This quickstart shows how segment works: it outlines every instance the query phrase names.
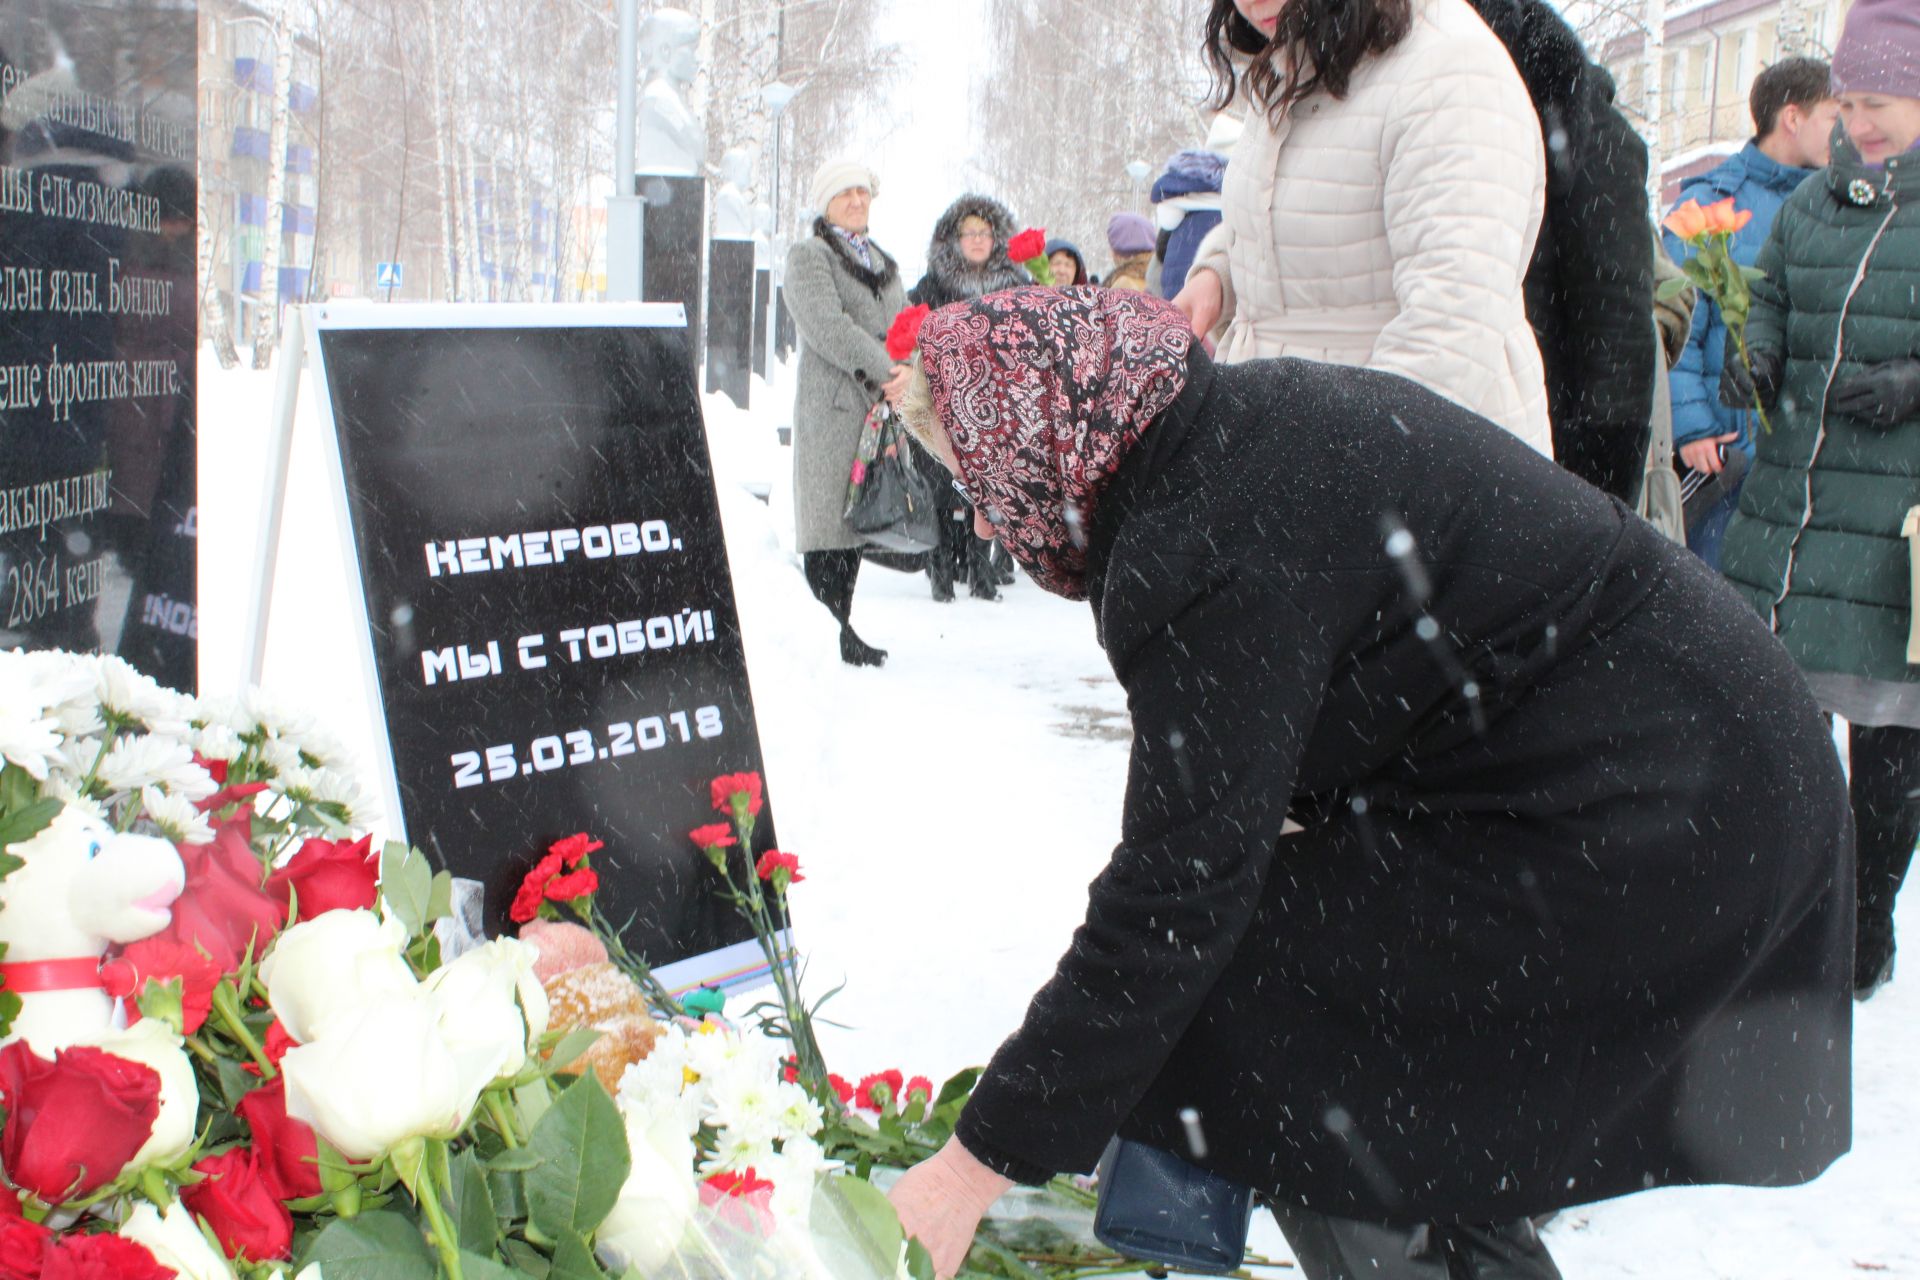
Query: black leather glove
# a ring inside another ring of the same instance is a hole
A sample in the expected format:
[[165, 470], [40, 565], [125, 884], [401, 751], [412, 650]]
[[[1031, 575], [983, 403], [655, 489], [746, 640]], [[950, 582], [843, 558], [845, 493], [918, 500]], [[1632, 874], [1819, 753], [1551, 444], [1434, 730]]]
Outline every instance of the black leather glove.
[[1740, 355], [1738, 347], [1729, 339], [1723, 362], [1723, 370], [1719, 387], [1719, 398], [1729, 408], [1752, 410], [1757, 400], [1763, 408], [1772, 409], [1778, 399], [1783, 371], [1784, 361], [1780, 353], [1766, 349], [1751, 349], [1749, 353], [1752, 365], [1751, 377]]
[[1909, 358], [1878, 364], [1839, 380], [1832, 389], [1828, 403], [1831, 410], [1879, 428], [1889, 428], [1920, 415], [1920, 359]]

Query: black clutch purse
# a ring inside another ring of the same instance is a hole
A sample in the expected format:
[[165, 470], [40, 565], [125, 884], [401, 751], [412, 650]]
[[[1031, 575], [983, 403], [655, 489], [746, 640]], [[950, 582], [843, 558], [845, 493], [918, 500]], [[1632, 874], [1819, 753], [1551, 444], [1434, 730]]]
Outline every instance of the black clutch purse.
[[1099, 1161], [1094, 1233], [1103, 1244], [1134, 1259], [1197, 1271], [1225, 1273], [1237, 1269], [1243, 1261], [1254, 1202], [1252, 1188], [1197, 1167], [1172, 1154], [1138, 1142], [1115, 1137]]

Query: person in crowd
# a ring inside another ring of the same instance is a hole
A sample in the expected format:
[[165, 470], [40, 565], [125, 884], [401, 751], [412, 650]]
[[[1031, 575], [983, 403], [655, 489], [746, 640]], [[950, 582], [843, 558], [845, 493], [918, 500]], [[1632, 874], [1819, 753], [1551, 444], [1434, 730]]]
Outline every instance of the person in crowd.
[[1505, 45], [1525, 84], [1547, 146], [1544, 221], [1524, 279], [1525, 307], [1542, 359], [1555, 458], [1571, 472], [1633, 506], [1640, 490], [1653, 410], [1656, 357], [1652, 342], [1653, 228], [1646, 201], [1648, 150], [1629, 120], [1614, 106], [1615, 86], [1610, 74], [1590, 58], [1580, 39], [1549, 0], [1470, 0], [1477, 13]]
[[[936, 223], [927, 250], [927, 270], [910, 294], [911, 302], [937, 308], [1032, 282], [1024, 268], [1010, 259], [1007, 246], [1017, 230], [1012, 214], [1002, 203], [982, 194], [969, 193], [954, 201]], [[948, 478], [933, 461], [916, 451], [916, 463], [926, 472], [942, 504], [942, 543], [929, 553], [928, 570], [933, 600], [947, 602], [954, 600], [956, 580], [965, 579], [971, 597], [988, 601], [999, 600], [1000, 575], [993, 564], [992, 542], [973, 535], [971, 509], [954, 492]]]
[[853, 592], [861, 561], [862, 537], [845, 522], [844, 512], [851, 467], [868, 410], [883, 396], [898, 398], [907, 370], [891, 361], [883, 338], [906, 301], [896, 262], [868, 236], [870, 209], [879, 184], [870, 168], [854, 159], [827, 162], [814, 176], [808, 195], [812, 208], [821, 211], [809, 237], [792, 245], [785, 266], [785, 296], [798, 331], [801, 349], [794, 414], [794, 499], [797, 539], [809, 588], [839, 623], [842, 661], [855, 666], [882, 666], [888, 654], [859, 637], [850, 622]]
[[1144, 291], [1147, 287], [1147, 276], [1153, 260], [1156, 240], [1153, 225], [1145, 216], [1136, 213], [1122, 212], [1110, 216], [1107, 229], [1107, 238], [1114, 265], [1105, 282], [1106, 287], [1123, 290]]
[[1223, 182], [1223, 224], [1207, 237], [1176, 303], [1226, 361], [1291, 355], [1400, 373], [1492, 419], [1545, 454], [1552, 448], [1540, 353], [1526, 315], [1523, 283], [1542, 217], [1545, 182], [1544, 146], [1527, 91], [1508, 52], [1464, 0], [1210, 0], [1204, 47], [1216, 79], [1215, 105], [1224, 109], [1244, 95], [1252, 114]]
[[1685, 544], [1686, 536], [1683, 488], [1674, 467], [1675, 460], [1668, 379], [1684, 348], [1698, 300], [1697, 291], [1690, 286], [1663, 300], [1658, 293], [1669, 280], [1685, 283], [1685, 275], [1665, 252], [1658, 231], [1649, 226], [1647, 232], [1654, 263], [1652, 307], [1657, 346], [1653, 356], [1654, 374], [1650, 436], [1643, 465], [1643, 479], [1634, 509], [1660, 532], [1677, 543]]
[[1310, 1280], [1557, 1277], [1529, 1217], [1662, 1184], [1795, 1184], [1816, 1176], [1850, 1145], [1851, 839], [1844, 784], [1825, 726], [1792, 663], [1726, 585], [1678, 545], [1487, 420], [1396, 375], [1291, 358], [1215, 365], [1170, 303], [1117, 291], [1027, 289], [936, 312], [925, 323], [902, 417], [975, 499], [977, 515], [1044, 589], [1090, 602], [1099, 638], [1126, 693], [1135, 733], [1118, 848], [1091, 887], [1085, 923], [978, 1084], [947, 1145], [892, 1190], [904, 1225], [952, 1275], [984, 1210], [1008, 1185], [1091, 1168], [1115, 1131], [1250, 1186], [1268, 1199]]
[[1912, 532], [1920, 494], [1920, 167], [1920, 10], [1908, 0], [1855, 0], [1833, 55], [1832, 74], [1842, 118], [1825, 172], [1807, 179], [1782, 206], [1760, 255], [1746, 337], [1751, 373], [1735, 351], [1723, 358], [1721, 401], [1740, 408], [1758, 401], [1771, 415], [1723, 545], [1722, 570], [1759, 612], [1799, 665], [1822, 708], [1848, 721], [1851, 799], [1860, 847], [1854, 985], [1863, 999], [1892, 977], [1895, 946], [1892, 910], [1920, 832], [1920, 616], [1911, 593]]
[[[1832, 94], [1828, 63], [1810, 58], [1792, 58], [1768, 67], [1753, 82], [1748, 100], [1756, 134], [1737, 154], [1682, 186], [1679, 197], [1706, 205], [1728, 198], [1754, 216], [1730, 241], [1731, 256], [1742, 265], [1753, 265], [1783, 204], [1812, 172], [1828, 164], [1831, 134], [1840, 109]], [[1685, 350], [1670, 379], [1675, 440], [1683, 465], [1713, 475], [1724, 469], [1724, 450], [1739, 449], [1751, 460], [1755, 447], [1751, 407], [1733, 408], [1719, 403], [1718, 390], [1728, 333], [1718, 307], [1709, 300], [1697, 312]], [[1738, 484], [1688, 532], [1689, 546], [1709, 565], [1718, 568], [1725, 530], [1738, 504]], [[1665, 235], [1666, 250], [1680, 262], [1692, 255], [1694, 248], [1668, 231]]]
[[1058, 287], [1097, 284], [1098, 280], [1086, 271], [1084, 256], [1078, 246], [1072, 241], [1056, 237], [1046, 242], [1045, 250], [1054, 285]]
[[1244, 127], [1237, 118], [1223, 113], [1216, 115], [1203, 146], [1176, 152], [1150, 190], [1158, 233], [1154, 258], [1158, 274], [1151, 290], [1158, 296], [1171, 299], [1181, 291], [1201, 242], [1221, 221], [1221, 189], [1230, 150]]

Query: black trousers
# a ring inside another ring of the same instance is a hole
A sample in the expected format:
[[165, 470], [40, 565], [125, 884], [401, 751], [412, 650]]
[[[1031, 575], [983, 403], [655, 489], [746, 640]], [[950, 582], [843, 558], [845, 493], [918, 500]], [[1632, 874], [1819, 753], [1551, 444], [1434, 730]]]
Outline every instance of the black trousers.
[[1869, 727], [1849, 725], [1849, 794], [1856, 825], [1857, 863], [1856, 985], [1873, 980], [1894, 950], [1893, 915], [1895, 902], [1920, 836], [1920, 766], [1920, 730], [1901, 727]]
[[1562, 1280], [1532, 1222], [1524, 1218], [1508, 1223], [1476, 1225], [1444, 1224], [1392, 1225], [1322, 1215], [1293, 1205], [1269, 1204], [1306, 1280]]
[[804, 552], [803, 557], [803, 573], [810, 589], [815, 596], [845, 628], [849, 623], [852, 596], [862, 560], [862, 551], [856, 548]]

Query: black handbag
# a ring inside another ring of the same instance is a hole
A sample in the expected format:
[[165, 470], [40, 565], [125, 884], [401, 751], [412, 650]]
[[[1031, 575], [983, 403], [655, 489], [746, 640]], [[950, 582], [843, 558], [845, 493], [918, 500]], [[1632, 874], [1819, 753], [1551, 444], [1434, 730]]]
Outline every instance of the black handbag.
[[890, 552], [923, 553], [939, 545], [939, 527], [932, 488], [912, 463], [910, 439], [884, 400], [870, 409], [853, 462], [844, 514], [847, 523], [870, 545]]
[[1243, 1262], [1254, 1203], [1252, 1187], [1202, 1169], [1176, 1156], [1146, 1144], [1115, 1137], [1099, 1161], [1094, 1233], [1103, 1244], [1134, 1259], [1198, 1271], [1228, 1273]]

